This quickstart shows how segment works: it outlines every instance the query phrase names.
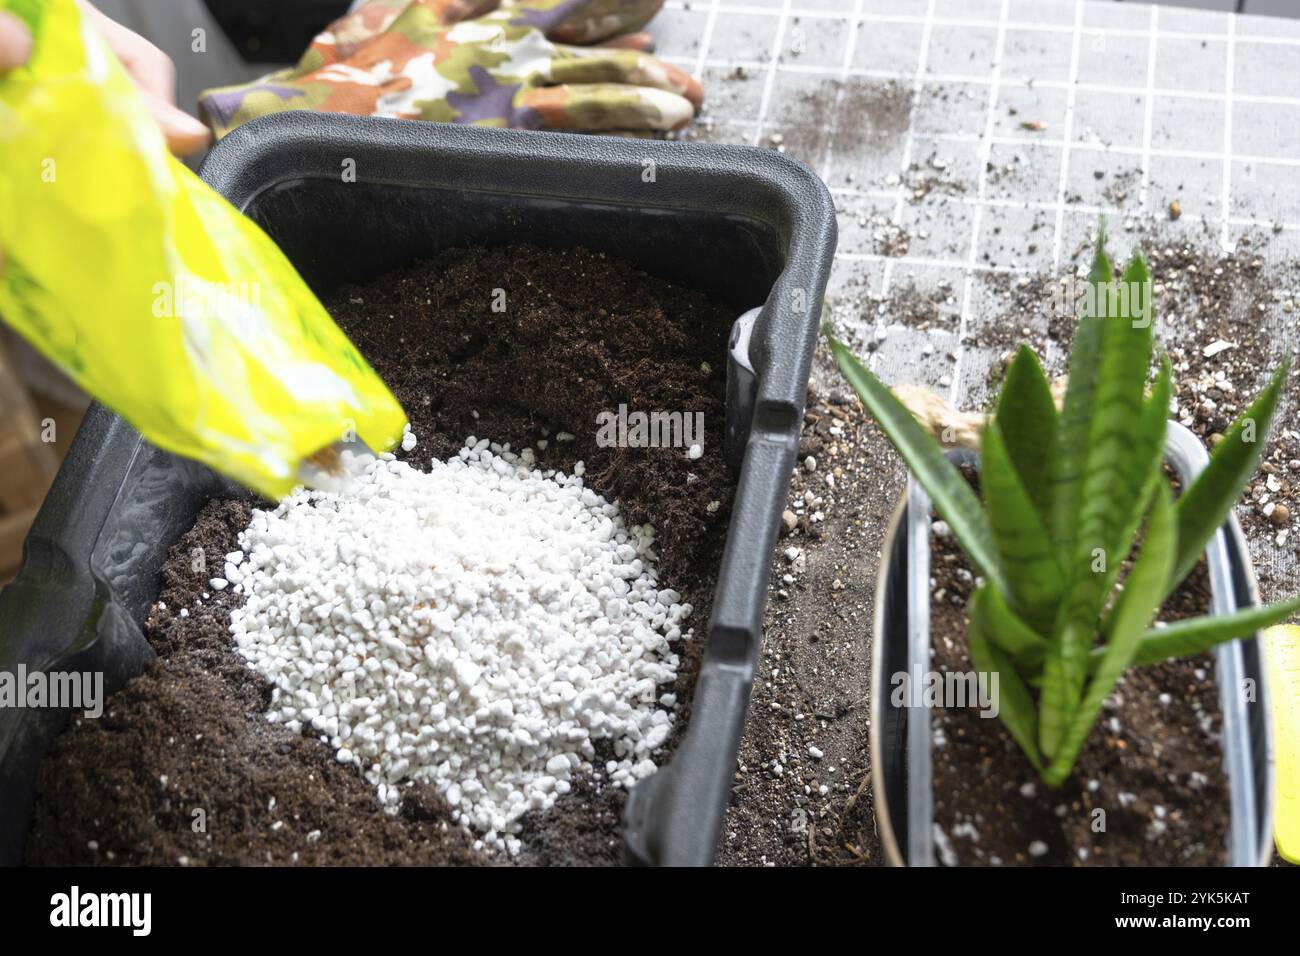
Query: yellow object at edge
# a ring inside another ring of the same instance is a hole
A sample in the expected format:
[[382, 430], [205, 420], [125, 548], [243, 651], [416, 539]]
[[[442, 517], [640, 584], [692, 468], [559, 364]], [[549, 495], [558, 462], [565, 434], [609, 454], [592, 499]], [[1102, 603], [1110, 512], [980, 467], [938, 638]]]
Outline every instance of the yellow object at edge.
[[1281, 857], [1293, 863], [1300, 864], [1300, 626], [1282, 625], [1267, 629], [1263, 635], [1264, 652], [1271, 699], [1275, 756], [1275, 842]]

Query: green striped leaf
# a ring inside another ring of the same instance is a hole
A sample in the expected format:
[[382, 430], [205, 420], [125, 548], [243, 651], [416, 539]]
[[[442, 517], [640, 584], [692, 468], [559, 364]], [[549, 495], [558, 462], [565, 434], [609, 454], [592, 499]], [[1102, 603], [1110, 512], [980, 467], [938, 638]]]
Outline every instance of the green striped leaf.
[[[1260, 630], [1285, 621], [1300, 612], [1300, 596], [1289, 600], [1262, 607], [1253, 607], [1225, 615], [1199, 617], [1172, 623], [1165, 627], [1149, 630], [1144, 634], [1133, 663], [1139, 665], [1192, 656], [1204, 652], [1225, 641], [1247, 637]], [[1100, 663], [1102, 648], [1094, 652], [1094, 666]]]
[[[1052, 758], [1059, 748], [1079, 702], [1085, 678], [1084, 668], [1072, 664], [1063, 650], [1067, 640], [1073, 642], [1076, 638], [1074, 634], [1058, 635], [1051, 640], [1045, 654], [1039, 689], [1040, 697], [1039, 746], [1044, 757]], [[1079, 624], [1067, 624], [1068, 627], [1079, 628]]]
[[[1042, 759], [1037, 747], [1037, 711], [1031, 694], [1017, 670], [1012, 658], [994, 642], [993, 633], [999, 626], [989, 606], [994, 589], [984, 585], [972, 596], [968, 634], [969, 649], [972, 665], [977, 673], [998, 674], [996, 702], [998, 717], [1022, 749], [1036, 770], [1042, 771]], [[991, 693], [993, 685], [990, 678], [989, 685]]]
[[1043, 658], [1048, 646], [1047, 639], [1035, 631], [1012, 611], [999, 591], [992, 587], [985, 587], [987, 593], [983, 600], [983, 612], [987, 621], [986, 633], [989, 640], [1011, 656], [1019, 670], [1025, 674], [1027, 680], [1034, 680], [1041, 669]]
[[1177, 501], [1178, 550], [1176, 563], [1164, 593], [1171, 593], [1195, 565], [1215, 532], [1222, 526], [1241, 493], [1255, 472], [1266, 447], [1269, 429], [1290, 364], [1291, 356], [1287, 355], [1262, 392], [1230, 428], [1212, 454], [1208, 464]]
[[[1101, 332], [1093, 405], [1080, 488], [1077, 533], [1072, 561], [1066, 568], [1067, 596], [1057, 623], [1057, 653], [1048, 655], [1054, 679], [1044, 685], [1044, 693], [1062, 713], [1074, 714], [1083, 689], [1090, 652], [1100, 629], [1099, 623], [1114, 572], [1128, 554], [1130, 542], [1124, 536], [1131, 508], [1151, 486], [1149, 463], [1158, 463], [1158, 454], [1150, 448], [1140, 448], [1135, 439], [1135, 424], [1142, 421], [1145, 408], [1143, 394], [1153, 339], [1149, 310], [1145, 314], [1126, 296], [1107, 308]], [[1136, 254], [1124, 274], [1121, 289], [1149, 290], [1149, 277], [1144, 261]], [[1055, 727], [1044, 720], [1044, 752], [1055, 754]], [[1099, 290], [1098, 301], [1106, 297]]]
[[1005, 443], [1000, 417], [987, 424], [983, 432], [981, 446], [981, 483], [987, 512], [997, 546], [1000, 564], [1010, 588], [1007, 597], [1012, 608], [1037, 631], [1045, 633], [1050, 631], [1065, 584], [1050, 538], [1040, 516], [1018, 476]]
[[[1152, 330], [1148, 315], [1144, 321], [1129, 302], [1128, 308], [1105, 319], [1101, 341], [1094, 406], [1088, 437], [1074, 561], [1076, 580], [1081, 582], [1098, 609], [1106, 577], [1091, 570], [1099, 548], [1109, 565], [1123, 560], [1121, 536], [1128, 515], [1158, 464], [1161, 449], [1152, 444], [1153, 435], [1147, 435], [1144, 449], [1135, 447], [1135, 423], [1143, 422], [1144, 388], [1152, 345]], [[1136, 255], [1124, 273], [1122, 288], [1150, 286], [1145, 262]], [[1162, 427], [1166, 411], [1157, 421]]]
[[[1074, 544], [1093, 406], [1095, 399], [1103, 322], [1099, 316], [1081, 316], [1077, 323], [1070, 356], [1068, 383], [1048, 473], [1048, 482], [1052, 505], [1051, 533], [1062, 565], [1067, 571], [1075, 552]], [[1099, 227], [1098, 244], [1089, 281], [1093, 286], [1113, 280], [1113, 270], [1105, 249], [1104, 221]]]
[[1128, 557], [1157, 483], [1166, 481], [1163, 466], [1170, 400], [1172, 393], [1172, 375], [1168, 357], [1162, 353], [1160, 371], [1132, 435], [1134, 448], [1130, 463], [1131, 472], [1120, 493], [1136, 487], [1140, 489], [1127, 508], [1127, 515], [1118, 531], [1116, 559], [1109, 564], [1102, 590], [1103, 595], [1109, 595], [1116, 581], [1124, 559]]
[[935, 440], [913, 417], [884, 384], [858, 361], [851, 351], [827, 332], [828, 343], [839, 369], [932, 500], [936, 509], [950, 527], [955, 537], [977, 572], [989, 582], [1005, 589], [1005, 579], [997, 560], [997, 551], [988, 519], [975, 493]]
[[[1151, 465], [1158, 463], [1158, 452], [1135, 445], [1135, 426], [1144, 416], [1143, 392], [1152, 346], [1151, 316], [1141, 317], [1133, 302], [1116, 302], [1115, 315], [1107, 315], [1102, 329], [1096, 393], [1093, 403], [1079, 509], [1079, 526], [1073, 563], [1065, 569], [1071, 583], [1061, 635], [1061, 659], [1068, 688], [1078, 693], [1087, 670], [1088, 653], [1099, 630], [1099, 621], [1115, 571], [1130, 549], [1130, 542], [1122, 537], [1132, 507], [1151, 486]], [[1120, 289], [1149, 288], [1147, 264], [1136, 254], [1125, 272]]]
[[1043, 522], [1050, 521], [1050, 497], [1048, 491], [1048, 469], [1058, 422], [1058, 414], [1052, 397], [1050, 384], [1034, 352], [1027, 346], [1022, 345], [1008, 370], [998, 398], [996, 417], [1002, 428], [1002, 437], [1015, 471]]
[[1169, 488], [1162, 483], [1157, 485], [1145, 540], [1117, 602], [1112, 633], [1085, 693], [1043, 777], [1050, 786], [1060, 786], [1068, 776], [1105, 700], [1122, 674], [1134, 661], [1146, 630], [1162, 601], [1163, 587], [1173, 567], [1176, 546], [1173, 510]]

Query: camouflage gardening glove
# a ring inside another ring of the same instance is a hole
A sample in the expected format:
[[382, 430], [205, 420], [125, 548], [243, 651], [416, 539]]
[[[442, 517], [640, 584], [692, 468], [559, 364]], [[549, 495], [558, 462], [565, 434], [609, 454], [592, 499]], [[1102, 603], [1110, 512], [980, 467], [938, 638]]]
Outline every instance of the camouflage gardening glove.
[[[590, 44], [598, 42], [611, 46], [624, 46], [652, 52], [653, 42], [648, 33], [638, 32], [661, 8], [663, 0], [586, 0], [580, 3], [564, 5], [569, 12], [547, 32], [548, 38], [558, 43]], [[294, 69], [275, 74], [300, 76], [349, 57], [367, 43], [382, 35], [405, 9], [412, 4], [412, 0], [366, 0], [350, 12], [332, 22], [313, 42]], [[537, 6], [525, 0], [416, 0], [431, 11], [445, 26], [480, 16], [500, 7]]]
[[[245, 122], [269, 113], [303, 109], [518, 128], [554, 128], [596, 130], [676, 130], [690, 122], [703, 100], [699, 83], [681, 70], [648, 54], [649, 37], [637, 31], [658, 9], [663, 0], [508, 0], [495, 10], [496, 0], [371, 0], [320, 33], [297, 65], [248, 84], [210, 90], [200, 97], [200, 112], [218, 138]], [[605, 41], [601, 46], [583, 47], [557, 42], [557, 38], [579, 42]]]

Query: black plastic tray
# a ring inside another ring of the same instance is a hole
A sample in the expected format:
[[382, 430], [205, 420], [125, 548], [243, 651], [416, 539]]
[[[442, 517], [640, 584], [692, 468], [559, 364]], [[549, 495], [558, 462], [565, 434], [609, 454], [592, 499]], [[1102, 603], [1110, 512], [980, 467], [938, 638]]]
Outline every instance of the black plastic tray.
[[[741, 313], [761, 307], [747, 340], [751, 374], [736, 375], [753, 393], [729, 396], [729, 456], [738, 467], [738, 484], [688, 729], [668, 765], [636, 786], [627, 805], [625, 837], [630, 860], [653, 864], [708, 864], [715, 856], [758, 653], [770, 562], [795, 457], [820, 308], [837, 238], [833, 205], [824, 185], [806, 168], [770, 150], [506, 131], [294, 111], [244, 125], [216, 146], [201, 171], [206, 181], [265, 228], [319, 293], [345, 281], [361, 281], [446, 248], [527, 240], [547, 247], [586, 245], [703, 292]], [[210, 470], [153, 448], [114, 414], [93, 405], [32, 528], [19, 576], [0, 593], [0, 669], [103, 670], [107, 694], [141, 671], [153, 655], [138, 626], [156, 595], [160, 563], [208, 498], [233, 489]], [[30, 821], [36, 764], [68, 716], [61, 711], [0, 710], [0, 864], [19, 862]], [[344, 166], [355, 167], [355, 181], [344, 181]]]

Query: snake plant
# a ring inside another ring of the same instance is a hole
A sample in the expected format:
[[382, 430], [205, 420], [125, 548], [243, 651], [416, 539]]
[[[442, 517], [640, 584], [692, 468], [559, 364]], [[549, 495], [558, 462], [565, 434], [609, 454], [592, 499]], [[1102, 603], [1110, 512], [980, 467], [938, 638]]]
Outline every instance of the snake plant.
[[[1066, 780], [1108, 694], [1128, 667], [1196, 654], [1285, 619], [1300, 609], [1300, 599], [1152, 628], [1153, 619], [1165, 600], [1191, 571], [1258, 466], [1289, 364], [1289, 356], [1216, 447], [1208, 465], [1175, 501], [1162, 465], [1172, 389], [1170, 362], [1161, 352], [1154, 384], [1146, 388], [1155, 346], [1148, 295], [1108, 296], [1104, 291], [1117, 288], [1102, 234], [1090, 274], [1092, 308], [1080, 311], [1069, 362], [1068, 386], [1059, 412], [1048, 381], [1032, 349], [1022, 346], [1009, 368], [980, 439], [980, 499], [935, 439], [877, 377], [827, 330], [830, 348], [843, 375], [920, 482], [981, 580], [968, 605], [968, 651], [977, 672], [999, 674], [998, 716], [1047, 785], [1059, 786]], [[1149, 290], [1149, 271], [1139, 252], [1121, 276], [1128, 289]]]

